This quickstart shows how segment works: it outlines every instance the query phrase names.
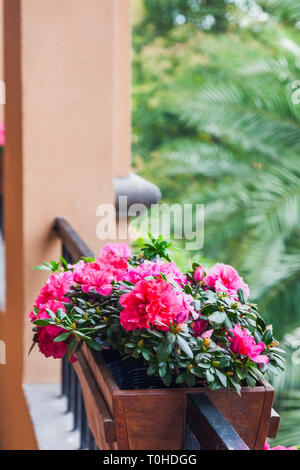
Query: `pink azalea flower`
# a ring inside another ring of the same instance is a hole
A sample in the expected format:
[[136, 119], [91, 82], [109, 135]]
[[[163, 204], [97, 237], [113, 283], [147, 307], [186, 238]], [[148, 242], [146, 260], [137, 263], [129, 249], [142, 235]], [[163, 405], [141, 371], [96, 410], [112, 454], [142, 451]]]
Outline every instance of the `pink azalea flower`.
[[4, 122], [0, 122], [0, 146], [4, 146], [5, 144], [5, 126]]
[[106, 265], [107, 269], [111, 270], [114, 276], [114, 280], [119, 281], [123, 280], [128, 268], [128, 264], [127, 260], [131, 255], [131, 251], [129, 247], [125, 243], [114, 244], [108, 243], [101, 248], [99, 256], [96, 261], [99, 265]]
[[271, 448], [269, 443], [265, 441], [264, 450], [296, 450], [298, 449], [294, 446], [290, 447], [286, 447], [279, 445], [275, 447]]
[[161, 260], [154, 262], [146, 260], [140, 265], [134, 268], [129, 269], [125, 276], [125, 280], [135, 284], [139, 281], [148, 277], [159, 276], [161, 273], [164, 274], [169, 282], [175, 281], [176, 283], [181, 284], [181, 283], [186, 284], [186, 277], [176, 265], [174, 262], [165, 262]]
[[[50, 325], [50, 326], [39, 327], [37, 335], [38, 347], [42, 354], [46, 357], [52, 357], [58, 359], [64, 357], [68, 350], [69, 342], [63, 341], [58, 342], [54, 342], [54, 340], [59, 334], [66, 332], [61, 327], [55, 326]], [[72, 351], [70, 362], [74, 362], [77, 360]]]
[[86, 263], [84, 267], [80, 270], [74, 273], [74, 282], [80, 284], [83, 292], [87, 293], [94, 290], [99, 294], [105, 296], [111, 294], [112, 290], [112, 283], [115, 279], [114, 273], [110, 266], [102, 263], [93, 262], [95, 263]]
[[111, 244], [113, 243], [109, 243], [101, 247], [99, 256], [98, 260], [106, 262], [107, 256], [115, 256], [115, 257], [127, 260], [131, 257], [131, 250], [129, 246], [127, 244], [123, 243]]
[[196, 282], [199, 282], [203, 280], [205, 275], [204, 270], [202, 266], [198, 266], [195, 271], [194, 274], [194, 278]]
[[201, 334], [201, 338], [204, 339], [210, 339], [214, 330], [213, 329], [209, 329], [211, 330], [208, 330]]
[[81, 272], [84, 267], [87, 264], [82, 260], [80, 260], [80, 261], [74, 264], [68, 264], [68, 269], [72, 270], [74, 272]]
[[186, 322], [190, 316], [194, 319], [198, 318], [198, 314], [194, 309], [194, 308], [192, 304], [193, 300], [194, 300], [192, 296], [183, 292], [175, 290], [175, 294], [177, 295], [177, 299], [180, 304], [182, 305], [182, 310], [176, 317], [176, 322], [180, 324], [182, 324]]
[[[61, 334], [65, 332], [64, 328], [54, 325], [50, 325], [46, 326], [38, 327], [37, 335], [37, 339], [39, 350], [43, 353], [45, 357], [49, 357], [60, 358], [64, 357], [67, 352], [68, 348], [71, 338], [66, 341], [54, 342], [54, 339]], [[45, 304], [39, 306], [39, 310], [38, 315], [31, 311], [30, 317], [32, 321], [39, 319], [47, 319], [51, 317], [46, 310], [47, 308], [56, 314], [57, 310], [62, 309], [65, 313], [65, 308], [63, 303], [59, 301], [55, 300], [50, 300]], [[75, 355], [71, 354], [70, 362], [76, 361]]]
[[232, 335], [232, 337], [228, 336], [229, 341], [231, 342], [230, 346], [232, 351], [236, 354], [240, 354], [245, 356], [249, 356], [251, 360], [257, 363], [261, 363], [266, 364], [269, 362], [269, 358], [265, 355], [260, 354], [265, 348], [265, 343], [261, 342], [257, 344], [254, 339], [246, 328], [242, 329], [241, 325], [235, 325], [233, 329], [229, 329], [229, 331]]
[[194, 336], [196, 337], [201, 336], [201, 335], [206, 329], [208, 325], [208, 322], [205, 320], [201, 319], [199, 320], [193, 324]]
[[60, 308], [62, 308], [64, 312], [65, 310], [64, 304], [61, 301], [52, 299], [44, 303], [45, 304], [40, 304], [38, 307], [38, 314], [33, 311], [28, 315], [32, 322], [38, 319], [46, 319], [51, 318], [46, 310], [46, 308], [56, 313], [56, 311]]
[[65, 302], [68, 302], [69, 300], [66, 296], [70, 289], [73, 283], [73, 273], [70, 271], [59, 273], [55, 273], [51, 275], [46, 284], [41, 290], [39, 295], [36, 300], [34, 306], [37, 307], [48, 302], [50, 300], [57, 300]]
[[238, 273], [232, 266], [219, 263], [217, 263], [209, 270], [205, 280], [206, 285], [214, 288], [218, 292], [225, 292], [229, 295], [237, 299], [237, 293], [240, 288], [244, 290], [245, 296], [247, 300], [250, 292], [248, 286], [238, 274]]
[[144, 328], [148, 329], [152, 326], [162, 330], [169, 331], [169, 324], [188, 317], [189, 311], [186, 312], [181, 297], [177, 295], [172, 286], [167, 282], [161, 279], [155, 279], [151, 280], [142, 280], [137, 283], [133, 290], [128, 293], [124, 294], [120, 297], [120, 303], [124, 309], [120, 314], [120, 324], [128, 331], [140, 328]]

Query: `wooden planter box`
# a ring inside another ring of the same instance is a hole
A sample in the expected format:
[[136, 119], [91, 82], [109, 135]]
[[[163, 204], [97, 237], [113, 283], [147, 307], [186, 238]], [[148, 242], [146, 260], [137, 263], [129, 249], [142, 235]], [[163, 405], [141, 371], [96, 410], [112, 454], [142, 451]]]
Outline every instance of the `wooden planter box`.
[[89, 425], [99, 449], [104, 450], [182, 450], [186, 410], [187, 395], [195, 393], [205, 393], [243, 439], [250, 449], [263, 449], [266, 437], [275, 437], [279, 423], [279, 417], [271, 419], [274, 390], [266, 381], [255, 388], [243, 387], [241, 398], [233, 391], [230, 397], [226, 390], [211, 391], [206, 388], [193, 388], [133, 390], [121, 390], [112, 376], [101, 355], [95, 356], [91, 350], [84, 345], [74, 366], [81, 384]]

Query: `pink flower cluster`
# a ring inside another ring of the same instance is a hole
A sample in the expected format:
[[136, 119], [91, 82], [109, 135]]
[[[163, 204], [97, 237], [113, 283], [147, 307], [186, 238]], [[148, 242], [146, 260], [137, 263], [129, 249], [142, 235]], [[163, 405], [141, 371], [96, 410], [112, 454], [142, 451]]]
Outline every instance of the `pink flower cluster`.
[[203, 340], [204, 338], [208, 339], [210, 338], [213, 332], [213, 329], [207, 330], [208, 324], [209, 323], [205, 320], [201, 319], [196, 322], [194, 322], [193, 326], [194, 336], [196, 337], [200, 336]]
[[162, 279], [156, 279], [138, 281], [133, 290], [128, 293], [124, 294], [120, 297], [120, 303], [123, 308], [120, 315], [120, 324], [128, 331], [140, 328], [144, 328], [148, 329], [152, 326], [162, 330], [169, 330], [169, 325], [175, 323], [184, 323], [187, 319], [193, 310], [191, 305], [192, 297], [180, 292], [175, 291], [172, 285]]
[[206, 286], [211, 287], [218, 292], [222, 292], [226, 293], [231, 297], [237, 300], [238, 289], [243, 289], [246, 300], [249, 296], [250, 291], [248, 286], [238, 274], [238, 273], [232, 266], [219, 263], [217, 263], [209, 270], [206, 276], [201, 265], [197, 267], [194, 273], [194, 278], [196, 282], [203, 281]]
[[[187, 283], [187, 278], [173, 262], [155, 261], [145, 261], [138, 266], [131, 267], [128, 261], [131, 256], [130, 248], [124, 243], [114, 244], [109, 243], [101, 248], [99, 256], [96, 261], [90, 262], [81, 261], [76, 264], [67, 266], [69, 270], [65, 272], [52, 274], [38, 296], [34, 305], [39, 310], [30, 312], [29, 318], [33, 321], [37, 319], [49, 318], [46, 308], [50, 309], [55, 313], [59, 307], [64, 309], [63, 303], [69, 302], [68, 293], [72, 286], [80, 287], [83, 293], [94, 292], [105, 297], [112, 293], [114, 282], [129, 281], [134, 285], [133, 289], [120, 297], [120, 303], [123, 308], [120, 314], [121, 325], [128, 331], [140, 328], [149, 328], [153, 326], [162, 330], [169, 330], [170, 325], [184, 324], [192, 318], [195, 337], [210, 338], [213, 330], [207, 330], [208, 322], [200, 318], [193, 308], [193, 297], [183, 292], [183, 288]], [[235, 270], [230, 266], [222, 264], [216, 264], [206, 274], [201, 266], [197, 267], [194, 273], [194, 278], [197, 283], [201, 282], [204, 288], [208, 287], [220, 292], [225, 292], [233, 298], [237, 298], [238, 289], [242, 288], [248, 297], [249, 289]], [[267, 364], [268, 360], [267, 356], [259, 354], [266, 348], [263, 342], [257, 344], [246, 329], [242, 329], [240, 325], [236, 325], [230, 332], [231, 350], [237, 354], [248, 356], [255, 362]], [[38, 327], [37, 336], [40, 350], [47, 356], [62, 357], [68, 346], [68, 340], [54, 344], [54, 338], [62, 332], [59, 326]]]
[[[58, 300], [62, 302], [68, 302], [66, 295], [70, 289], [73, 283], [73, 274], [70, 270], [62, 273], [56, 273], [51, 275], [46, 284], [41, 290], [35, 302], [34, 307], [39, 307], [44, 305], [49, 301], [54, 300]], [[33, 320], [34, 316], [35, 316], [34, 312], [30, 312], [29, 318]]]
[[269, 358], [265, 355], [260, 354], [265, 348], [265, 343], [262, 342], [256, 343], [254, 339], [246, 328], [242, 329], [241, 325], [235, 325], [234, 328], [228, 330], [232, 334], [231, 338], [230, 335], [228, 338], [231, 343], [230, 345], [231, 349], [235, 354], [239, 354], [250, 357], [251, 360], [257, 363], [267, 364], [269, 362]]
[[[66, 331], [58, 326], [52, 325], [42, 327], [38, 327], [37, 336], [37, 340], [40, 351], [47, 357], [62, 358], [67, 352], [69, 342], [65, 341], [55, 343], [54, 340], [57, 336]], [[65, 307], [61, 300], [51, 300], [47, 299], [44, 303], [35, 304], [40, 308], [38, 314], [35, 314], [33, 310], [28, 317], [33, 321], [37, 319], [47, 319], [51, 317], [46, 310], [47, 309], [51, 310], [54, 313], [56, 313], [58, 309], [62, 309], [65, 313]], [[70, 361], [73, 362], [76, 360], [74, 356], [75, 355], [71, 355]]]
[[112, 290], [112, 281], [123, 281], [128, 268], [128, 263], [127, 261], [131, 254], [131, 252], [128, 246], [122, 243], [116, 245], [109, 243], [101, 248], [99, 257], [97, 258], [96, 262], [88, 263], [83, 263], [79, 266], [74, 266], [74, 282], [81, 285], [82, 291], [85, 293], [95, 290], [98, 294], [106, 296], [111, 294]]
[[145, 261], [140, 265], [136, 267], [129, 269], [126, 274], [124, 279], [134, 284], [143, 279], [150, 277], [158, 276], [162, 273], [166, 277], [169, 282], [175, 282], [180, 285], [181, 284], [186, 284], [187, 282], [186, 277], [176, 265], [174, 262], [166, 262], [159, 260], [155, 262], [149, 261]]
[[[32, 322], [38, 319], [42, 319], [49, 318], [46, 308], [56, 313], [57, 309], [61, 308], [65, 311], [64, 303], [68, 303], [69, 299], [66, 295], [70, 290], [73, 285], [80, 284], [82, 291], [86, 293], [95, 290], [98, 294], [105, 295], [109, 295], [112, 291], [112, 281], [121, 281], [124, 277], [128, 267], [127, 261], [131, 254], [129, 247], [123, 243], [118, 244], [108, 244], [102, 247], [98, 258], [96, 262], [88, 263], [81, 261], [77, 264], [67, 266], [70, 270], [65, 272], [52, 274], [45, 285], [41, 290], [35, 302], [34, 307], [39, 309], [37, 314], [34, 310], [28, 315]], [[55, 343], [54, 339], [64, 331], [61, 327], [49, 325], [51, 326], [38, 327], [37, 335], [37, 339], [40, 351], [47, 357], [61, 358], [67, 353], [69, 340]], [[74, 356], [71, 356], [71, 361], [75, 360]]]

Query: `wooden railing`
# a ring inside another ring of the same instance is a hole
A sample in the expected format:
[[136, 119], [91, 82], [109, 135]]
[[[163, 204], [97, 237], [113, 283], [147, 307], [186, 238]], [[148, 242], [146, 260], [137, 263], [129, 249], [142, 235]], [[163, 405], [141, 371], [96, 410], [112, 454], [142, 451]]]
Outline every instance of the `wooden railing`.
[[[74, 367], [66, 360], [62, 360], [62, 394], [67, 397], [68, 409], [74, 416], [74, 428], [80, 431], [82, 449], [97, 449], [101, 440], [98, 435], [98, 426], [94, 418], [98, 416], [102, 419], [102, 435], [104, 432], [108, 448], [116, 448], [116, 443], [108, 444], [114, 434], [114, 422], [102, 396], [97, 384], [92, 375], [86, 360], [82, 356], [82, 365], [80, 360], [78, 365]], [[203, 450], [207, 449], [216, 450], [249, 450], [246, 444], [208, 397], [205, 393], [199, 394], [189, 394], [187, 400], [185, 430], [183, 444], [183, 450]], [[62, 242], [62, 253], [65, 259], [71, 263], [83, 256], [88, 257], [93, 256], [92, 252], [65, 219], [57, 218], [55, 222], [55, 229]], [[82, 386], [87, 390], [85, 382], [89, 382], [88, 395], [88, 410], [89, 422], [84, 404]], [[275, 415], [272, 424], [275, 430]]]
[[195, 450], [195, 447], [204, 450], [250, 450], [245, 443], [208, 397], [204, 394], [194, 394], [188, 396], [187, 402], [186, 421], [186, 426], [184, 444], [184, 450]]
[[[67, 398], [67, 412], [73, 412], [73, 430], [79, 430], [80, 434], [80, 449], [98, 449], [93, 435], [89, 427], [85, 408], [81, 386], [80, 382], [74, 368], [66, 358], [62, 359], [61, 380], [61, 394]], [[86, 257], [93, 256], [92, 252], [77, 234], [66, 220], [60, 218], [56, 218], [54, 228], [57, 234], [62, 241], [62, 255], [69, 263], [73, 263], [83, 256]]]

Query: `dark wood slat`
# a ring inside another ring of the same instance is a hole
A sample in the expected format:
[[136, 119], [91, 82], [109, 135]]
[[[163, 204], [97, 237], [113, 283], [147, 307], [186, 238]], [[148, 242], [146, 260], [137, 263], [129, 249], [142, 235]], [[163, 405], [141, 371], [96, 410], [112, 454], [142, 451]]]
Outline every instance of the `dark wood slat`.
[[114, 443], [116, 439], [114, 421], [104, 401], [101, 393], [87, 364], [83, 355], [79, 352], [77, 352], [78, 360], [73, 365], [79, 379], [84, 400], [89, 427], [91, 430], [99, 448], [104, 437], [106, 443]]
[[280, 417], [274, 409], [272, 409], [270, 420], [269, 424], [267, 437], [271, 438], [275, 438], [277, 435], [280, 422]]
[[77, 233], [71, 226], [64, 218], [55, 218], [54, 228], [67, 250], [74, 260], [77, 260], [82, 257], [93, 257], [94, 254]]
[[189, 394], [187, 397], [187, 402], [186, 423], [199, 442], [201, 450], [249, 450], [248, 447], [238, 434], [210, 400], [206, 394]]

